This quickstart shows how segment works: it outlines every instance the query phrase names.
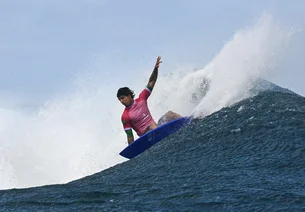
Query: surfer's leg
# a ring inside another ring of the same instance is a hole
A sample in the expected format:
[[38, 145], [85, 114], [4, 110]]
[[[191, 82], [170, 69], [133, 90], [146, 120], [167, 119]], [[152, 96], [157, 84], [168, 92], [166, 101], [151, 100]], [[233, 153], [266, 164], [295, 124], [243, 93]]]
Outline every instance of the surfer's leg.
[[158, 126], [155, 122], [154, 120], [146, 129], [144, 133], [146, 133], [158, 127]]
[[158, 122], [158, 126], [159, 126], [166, 123], [177, 119], [182, 118], [182, 116], [172, 111], [169, 111], [161, 117]]

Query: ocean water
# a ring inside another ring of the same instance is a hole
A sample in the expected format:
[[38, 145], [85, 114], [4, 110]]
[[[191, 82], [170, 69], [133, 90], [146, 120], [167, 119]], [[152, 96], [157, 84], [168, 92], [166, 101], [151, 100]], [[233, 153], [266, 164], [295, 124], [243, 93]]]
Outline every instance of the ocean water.
[[24, 189], [14, 189], [0, 191], [0, 211], [14, 210], [37, 211], [173, 211], [305, 211], [305, 98], [290, 92], [269, 90], [225, 108], [201, 119], [197, 119], [176, 133], [170, 136], [136, 158], [117, 165], [95, 174], [66, 184]]

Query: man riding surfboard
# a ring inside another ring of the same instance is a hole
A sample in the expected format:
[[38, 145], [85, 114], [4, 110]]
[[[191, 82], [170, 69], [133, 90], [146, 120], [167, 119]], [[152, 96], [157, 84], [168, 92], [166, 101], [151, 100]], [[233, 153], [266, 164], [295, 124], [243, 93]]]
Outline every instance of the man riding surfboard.
[[183, 117], [175, 112], [169, 111], [159, 119], [158, 125], [157, 125], [152, 117], [150, 112], [148, 108], [147, 100], [151, 93], [154, 87], [157, 80], [158, 74], [158, 70], [160, 63], [162, 63], [160, 55], [158, 57], [152, 73], [150, 77], [147, 85], [140, 94], [138, 98], [134, 99], [135, 95], [133, 91], [127, 87], [123, 87], [118, 89], [117, 96], [118, 99], [125, 107], [124, 111], [121, 117], [123, 127], [127, 135], [128, 144], [131, 144], [134, 140], [132, 129], [136, 132], [139, 137], [146, 133], [153, 129], [157, 128], [157, 126], [176, 119]]

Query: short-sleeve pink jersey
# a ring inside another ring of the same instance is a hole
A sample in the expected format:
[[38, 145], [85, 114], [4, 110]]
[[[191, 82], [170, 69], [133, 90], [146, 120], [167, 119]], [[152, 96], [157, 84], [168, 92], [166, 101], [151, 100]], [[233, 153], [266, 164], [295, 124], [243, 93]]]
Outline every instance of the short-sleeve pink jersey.
[[121, 117], [123, 125], [125, 131], [131, 129], [131, 128], [135, 130], [138, 135], [139, 136], [143, 135], [145, 132], [148, 126], [154, 121], [152, 117], [148, 108], [147, 101], [147, 100], [151, 93], [151, 92], [147, 87], [140, 93], [139, 98], [135, 99], [132, 105], [128, 107], [126, 107]]

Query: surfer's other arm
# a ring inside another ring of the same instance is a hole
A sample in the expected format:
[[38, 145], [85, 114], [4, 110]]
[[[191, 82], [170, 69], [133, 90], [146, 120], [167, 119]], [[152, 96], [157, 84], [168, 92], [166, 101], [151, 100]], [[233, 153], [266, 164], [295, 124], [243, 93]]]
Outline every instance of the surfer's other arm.
[[149, 79], [148, 85], [147, 85], [151, 91], [152, 91], [154, 87], [157, 80], [158, 74], [158, 69], [161, 62], [162, 64], [161, 58], [162, 57], [158, 56], [155, 66], [151, 75]]
[[127, 140], [129, 145], [134, 141], [134, 137], [132, 131], [132, 129], [127, 129], [129, 130], [125, 130], [125, 131], [127, 135]]

